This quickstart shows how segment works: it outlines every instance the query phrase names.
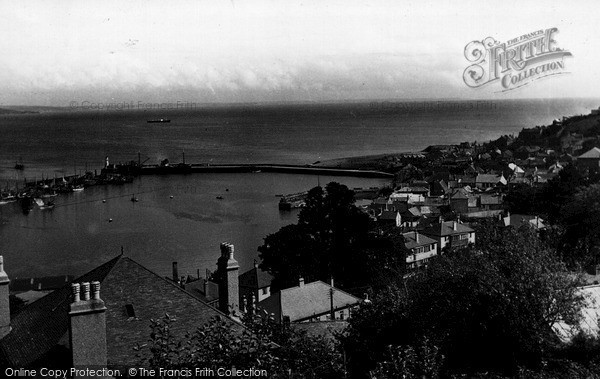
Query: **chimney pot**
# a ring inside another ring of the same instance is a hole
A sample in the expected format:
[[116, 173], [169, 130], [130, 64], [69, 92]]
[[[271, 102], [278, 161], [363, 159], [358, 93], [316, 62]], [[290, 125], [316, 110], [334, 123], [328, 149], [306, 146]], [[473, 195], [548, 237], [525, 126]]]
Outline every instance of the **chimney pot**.
[[80, 302], [80, 284], [78, 283], [72, 283], [71, 287], [72, 289], [72, 293], [74, 298], [73, 302]]
[[99, 281], [95, 281], [91, 283], [92, 288], [93, 298], [95, 300], [100, 300], [100, 283]]
[[173, 282], [177, 283], [179, 279], [178, 268], [178, 263], [177, 261], [173, 261], [172, 264], [172, 278]]
[[234, 245], [230, 243], [224, 242], [222, 242], [220, 248], [221, 246], [221, 252], [222, 256], [227, 258], [229, 259], [233, 259], [234, 247]]
[[82, 283], [81, 284], [82, 295], [82, 300], [85, 301], [91, 300], [90, 299], [90, 283], [88, 282], [84, 282]]
[[457, 229], [457, 223], [455, 220], [453, 223], [453, 230], [456, 231]]
[[[99, 298], [100, 284], [97, 280], [91, 283], [93, 294], [93, 299], [90, 299], [90, 282], [80, 283], [82, 284], [72, 283], [71, 287], [74, 295], [74, 302], [70, 304], [70, 309], [69, 316], [70, 344], [72, 355], [73, 367], [79, 368], [95, 366], [106, 367], [107, 361], [106, 326], [106, 308], [103, 301]], [[83, 293], [83, 301], [80, 301], [80, 289]], [[75, 378], [80, 378], [83, 376], [75, 376]]]
[[304, 279], [305, 278], [301, 277], [299, 279], [299, 286], [302, 287], [304, 286]]

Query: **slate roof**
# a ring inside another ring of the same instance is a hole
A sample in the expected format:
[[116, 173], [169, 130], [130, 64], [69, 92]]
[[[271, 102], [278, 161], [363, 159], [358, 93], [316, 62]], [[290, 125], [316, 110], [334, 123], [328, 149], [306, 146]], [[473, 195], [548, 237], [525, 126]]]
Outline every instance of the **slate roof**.
[[[408, 249], [413, 249], [413, 248], [427, 245], [436, 244], [437, 241], [419, 233], [415, 232], [409, 232], [403, 234], [405, 241], [405, 247]], [[419, 241], [417, 243], [416, 238], [417, 233]]]
[[502, 204], [502, 200], [500, 196], [488, 195], [480, 195], [481, 206], [482, 205], [497, 205]]
[[[291, 322], [307, 319], [314, 316], [329, 313], [331, 308], [330, 295], [331, 285], [321, 281], [316, 281], [299, 286], [289, 288], [279, 291], [258, 303], [258, 306], [270, 313], [277, 313], [276, 311], [281, 310], [282, 316], [289, 316]], [[358, 298], [334, 287], [333, 295], [334, 309], [339, 309], [358, 304], [362, 301]]]
[[[68, 331], [69, 319], [68, 313], [71, 300], [71, 288], [66, 285], [61, 289], [54, 291], [29, 305], [11, 319], [11, 332], [0, 341], [0, 366], [4, 364], [14, 367], [27, 367], [36, 361], [43, 358], [45, 354], [51, 350]], [[117, 257], [80, 277], [77, 282], [102, 281], [120, 258]]]
[[494, 174], [478, 174], [476, 178], [476, 183], [488, 183], [495, 184], [499, 182], [500, 182], [501, 178], [498, 176]]
[[272, 275], [265, 271], [261, 270], [257, 267], [255, 267], [250, 270], [245, 272], [239, 276], [239, 285], [244, 287], [248, 287], [256, 289], [260, 289], [265, 287], [269, 287], [274, 279]]
[[588, 158], [599, 159], [600, 157], [600, 149], [596, 147], [593, 148], [579, 156], [578, 159], [581, 158]]
[[[137, 344], [147, 343], [150, 336], [150, 319], [162, 318], [166, 313], [178, 319], [172, 326], [172, 330], [175, 335], [182, 335], [201, 326], [215, 316], [223, 316], [232, 326], [242, 328], [242, 326], [227, 318], [215, 308], [209, 306], [175, 284], [159, 275], [152, 272], [130, 258], [120, 255], [75, 280], [77, 282], [101, 281], [101, 296], [107, 308], [106, 315], [108, 362], [110, 366], [135, 364], [139, 361], [133, 348]], [[69, 322], [68, 312], [72, 298], [70, 286], [66, 285], [27, 306], [11, 320], [12, 331], [0, 343], [0, 362], [13, 367], [28, 367], [44, 356], [68, 334]], [[125, 308], [126, 304], [132, 304], [136, 318], [129, 318]]]
[[399, 212], [395, 211], [387, 211], [385, 210], [381, 212], [381, 213], [378, 217], [379, 220], [388, 220], [395, 221]]
[[468, 199], [470, 198], [466, 195], [464, 190], [458, 189], [450, 196], [450, 199], [455, 200]]
[[9, 288], [11, 292], [23, 292], [32, 290], [37, 291], [45, 291], [58, 289], [72, 281], [74, 277], [70, 275], [65, 275], [63, 276], [51, 276], [35, 278], [12, 278], [9, 284]]
[[454, 221], [448, 221], [441, 223], [437, 223], [432, 225], [423, 231], [423, 234], [430, 236], [435, 236], [437, 237], [442, 236], [446, 236], [469, 232], [473, 232], [474, 230], [468, 226], [462, 223], [456, 222], [456, 226], [457, 230], [453, 230]]

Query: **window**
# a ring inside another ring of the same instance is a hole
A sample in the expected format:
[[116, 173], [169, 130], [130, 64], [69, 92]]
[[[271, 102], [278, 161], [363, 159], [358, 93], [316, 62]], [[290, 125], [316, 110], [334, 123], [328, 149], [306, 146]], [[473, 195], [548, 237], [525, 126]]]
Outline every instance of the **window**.
[[132, 304], [126, 304], [125, 307], [127, 315], [130, 318], [134, 318], [136, 317], [134, 308]]
[[268, 293], [269, 288], [267, 287], [263, 288], [262, 289], [262, 293], [263, 295], [267, 295]]

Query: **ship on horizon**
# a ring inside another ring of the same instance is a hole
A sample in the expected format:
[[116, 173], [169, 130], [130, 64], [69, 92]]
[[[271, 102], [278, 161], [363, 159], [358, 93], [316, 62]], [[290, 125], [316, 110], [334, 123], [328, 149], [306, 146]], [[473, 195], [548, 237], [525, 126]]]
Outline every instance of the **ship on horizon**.
[[169, 123], [172, 121], [169, 119], [159, 118], [161, 119], [155, 119], [147, 120], [148, 123]]

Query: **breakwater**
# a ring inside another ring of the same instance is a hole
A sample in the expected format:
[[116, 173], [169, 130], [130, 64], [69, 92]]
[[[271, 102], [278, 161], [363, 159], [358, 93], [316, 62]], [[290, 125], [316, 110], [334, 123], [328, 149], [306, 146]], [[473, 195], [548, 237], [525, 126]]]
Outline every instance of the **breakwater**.
[[347, 169], [320, 167], [316, 167], [307, 165], [259, 164], [179, 164], [170, 166], [143, 165], [139, 170], [140, 175], [182, 174], [191, 173], [243, 173], [258, 172], [281, 173], [322, 175], [337, 176], [344, 176], [370, 178], [392, 178], [393, 174], [380, 171], [369, 170]]

